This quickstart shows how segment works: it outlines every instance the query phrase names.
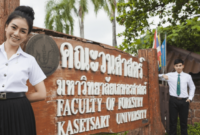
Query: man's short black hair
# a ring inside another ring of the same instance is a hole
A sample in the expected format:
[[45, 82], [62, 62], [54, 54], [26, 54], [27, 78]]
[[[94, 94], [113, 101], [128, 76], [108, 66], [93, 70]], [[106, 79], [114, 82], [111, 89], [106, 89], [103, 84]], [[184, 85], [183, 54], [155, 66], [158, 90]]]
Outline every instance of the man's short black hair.
[[184, 64], [184, 63], [182, 59], [177, 59], [174, 61], [174, 65], [181, 63], [182, 63], [183, 66]]

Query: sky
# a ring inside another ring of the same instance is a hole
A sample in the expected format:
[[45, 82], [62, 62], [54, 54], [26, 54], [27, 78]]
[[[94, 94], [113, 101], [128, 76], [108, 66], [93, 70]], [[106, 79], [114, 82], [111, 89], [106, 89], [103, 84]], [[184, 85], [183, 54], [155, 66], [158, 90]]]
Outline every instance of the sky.
[[[94, 9], [92, 4], [89, 0], [89, 12], [85, 17], [85, 24], [84, 22], [85, 27], [84, 32], [86, 40], [87, 39], [98, 42], [103, 43], [108, 45], [112, 45], [112, 25], [106, 13], [102, 10], [99, 11], [97, 15], [94, 13]], [[45, 28], [44, 22], [45, 16], [45, 7], [47, 0], [20, 0], [20, 5], [25, 5], [30, 6], [34, 9], [35, 13], [35, 15], [34, 26], [42, 28]], [[79, 36], [79, 29], [78, 18], [77, 20], [75, 16], [74, 36], [80, 37]], [[116, 29], [117, 33], [120, 33], [124, 31], [125, 29], [125, 27], [120, 25], [117, 23]], [[117, 37], [117, 43], [118, 45], [122, 43], [123, 39], [123, 37]]]

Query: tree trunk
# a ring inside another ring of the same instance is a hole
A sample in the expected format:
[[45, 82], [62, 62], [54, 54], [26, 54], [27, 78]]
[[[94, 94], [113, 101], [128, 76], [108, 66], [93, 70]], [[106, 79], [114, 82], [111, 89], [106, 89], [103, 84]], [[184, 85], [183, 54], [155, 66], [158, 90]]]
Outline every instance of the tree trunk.
[[79, 18], [79, 23], [80, 33], [80, 37], [83, 38], [84, 38], [84, 21], [82, 17], [80, 15]]
[[117, 46], [116, 33], [116, 20], [115, 11], [113, 11], [113, 15], [112, 26], [112, 46], [115, 46], [113, 47]]
[[1, 44], [6, 40], [5, 35], [5, 23], [10, 13], [13, 12], [16, 7], [19, 6], [20, 2], [20, 0], [0, 0], [0, 35], [1, 33], [0, 38], [0, 44]]

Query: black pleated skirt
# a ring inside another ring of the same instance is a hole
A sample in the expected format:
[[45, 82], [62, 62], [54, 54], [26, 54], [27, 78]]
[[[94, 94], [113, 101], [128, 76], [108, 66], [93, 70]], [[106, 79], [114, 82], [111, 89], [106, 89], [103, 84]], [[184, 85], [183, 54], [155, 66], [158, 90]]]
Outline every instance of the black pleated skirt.
[[4, 100], [0, 100], [0, 135], [36, 135], [36, 132], [35, 119], [32, 107], [29, 101], [26, 97], [21, 97], [23, 98], [10, 99]]

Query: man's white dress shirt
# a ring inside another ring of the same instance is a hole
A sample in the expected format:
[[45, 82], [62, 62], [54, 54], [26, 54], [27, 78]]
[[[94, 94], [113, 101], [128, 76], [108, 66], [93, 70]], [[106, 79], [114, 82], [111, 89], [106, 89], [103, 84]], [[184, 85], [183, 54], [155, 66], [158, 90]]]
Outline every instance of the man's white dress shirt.
[[4, 42], [0, 47], [0, 92], [27, 92], [28, 90], [28, 88], [26, 84], [28, 79], [29, 79], [29, 82], [34, 86], [45, 79], [47, 77], [46, 76], [41, 69], [38, 64], [34, 57], [26, 53], [24, 53], [20, 46], [16, 54], [12, 55], [12, 57], [8, 60], [6, 52], [5, 53]]
[[[169, 88], [169, 94], [172, 96], [176, 97], [187, 98], [189, 97], [190, 100], [192, 100], [194, 96], [195, 90], [195, 86], [192, 79], [191, 75], [188, 74], [183, 72], [180, 73], [180, 88], [181, 92], [179, 96], [177, 94], [177, 89], [178, 73], [176, 72], [171, 72], [164, 75], [166, 75], [168, 76], [168, 80], [166, 80], [168, 82]], [[189, 86], [189, 94], [188, 96], [187, 86]], [[159, 74], [159, 77], [162, 77], [163, 75], [163, 74]], [[165, 80], [164, 78], [162, 79]]]

